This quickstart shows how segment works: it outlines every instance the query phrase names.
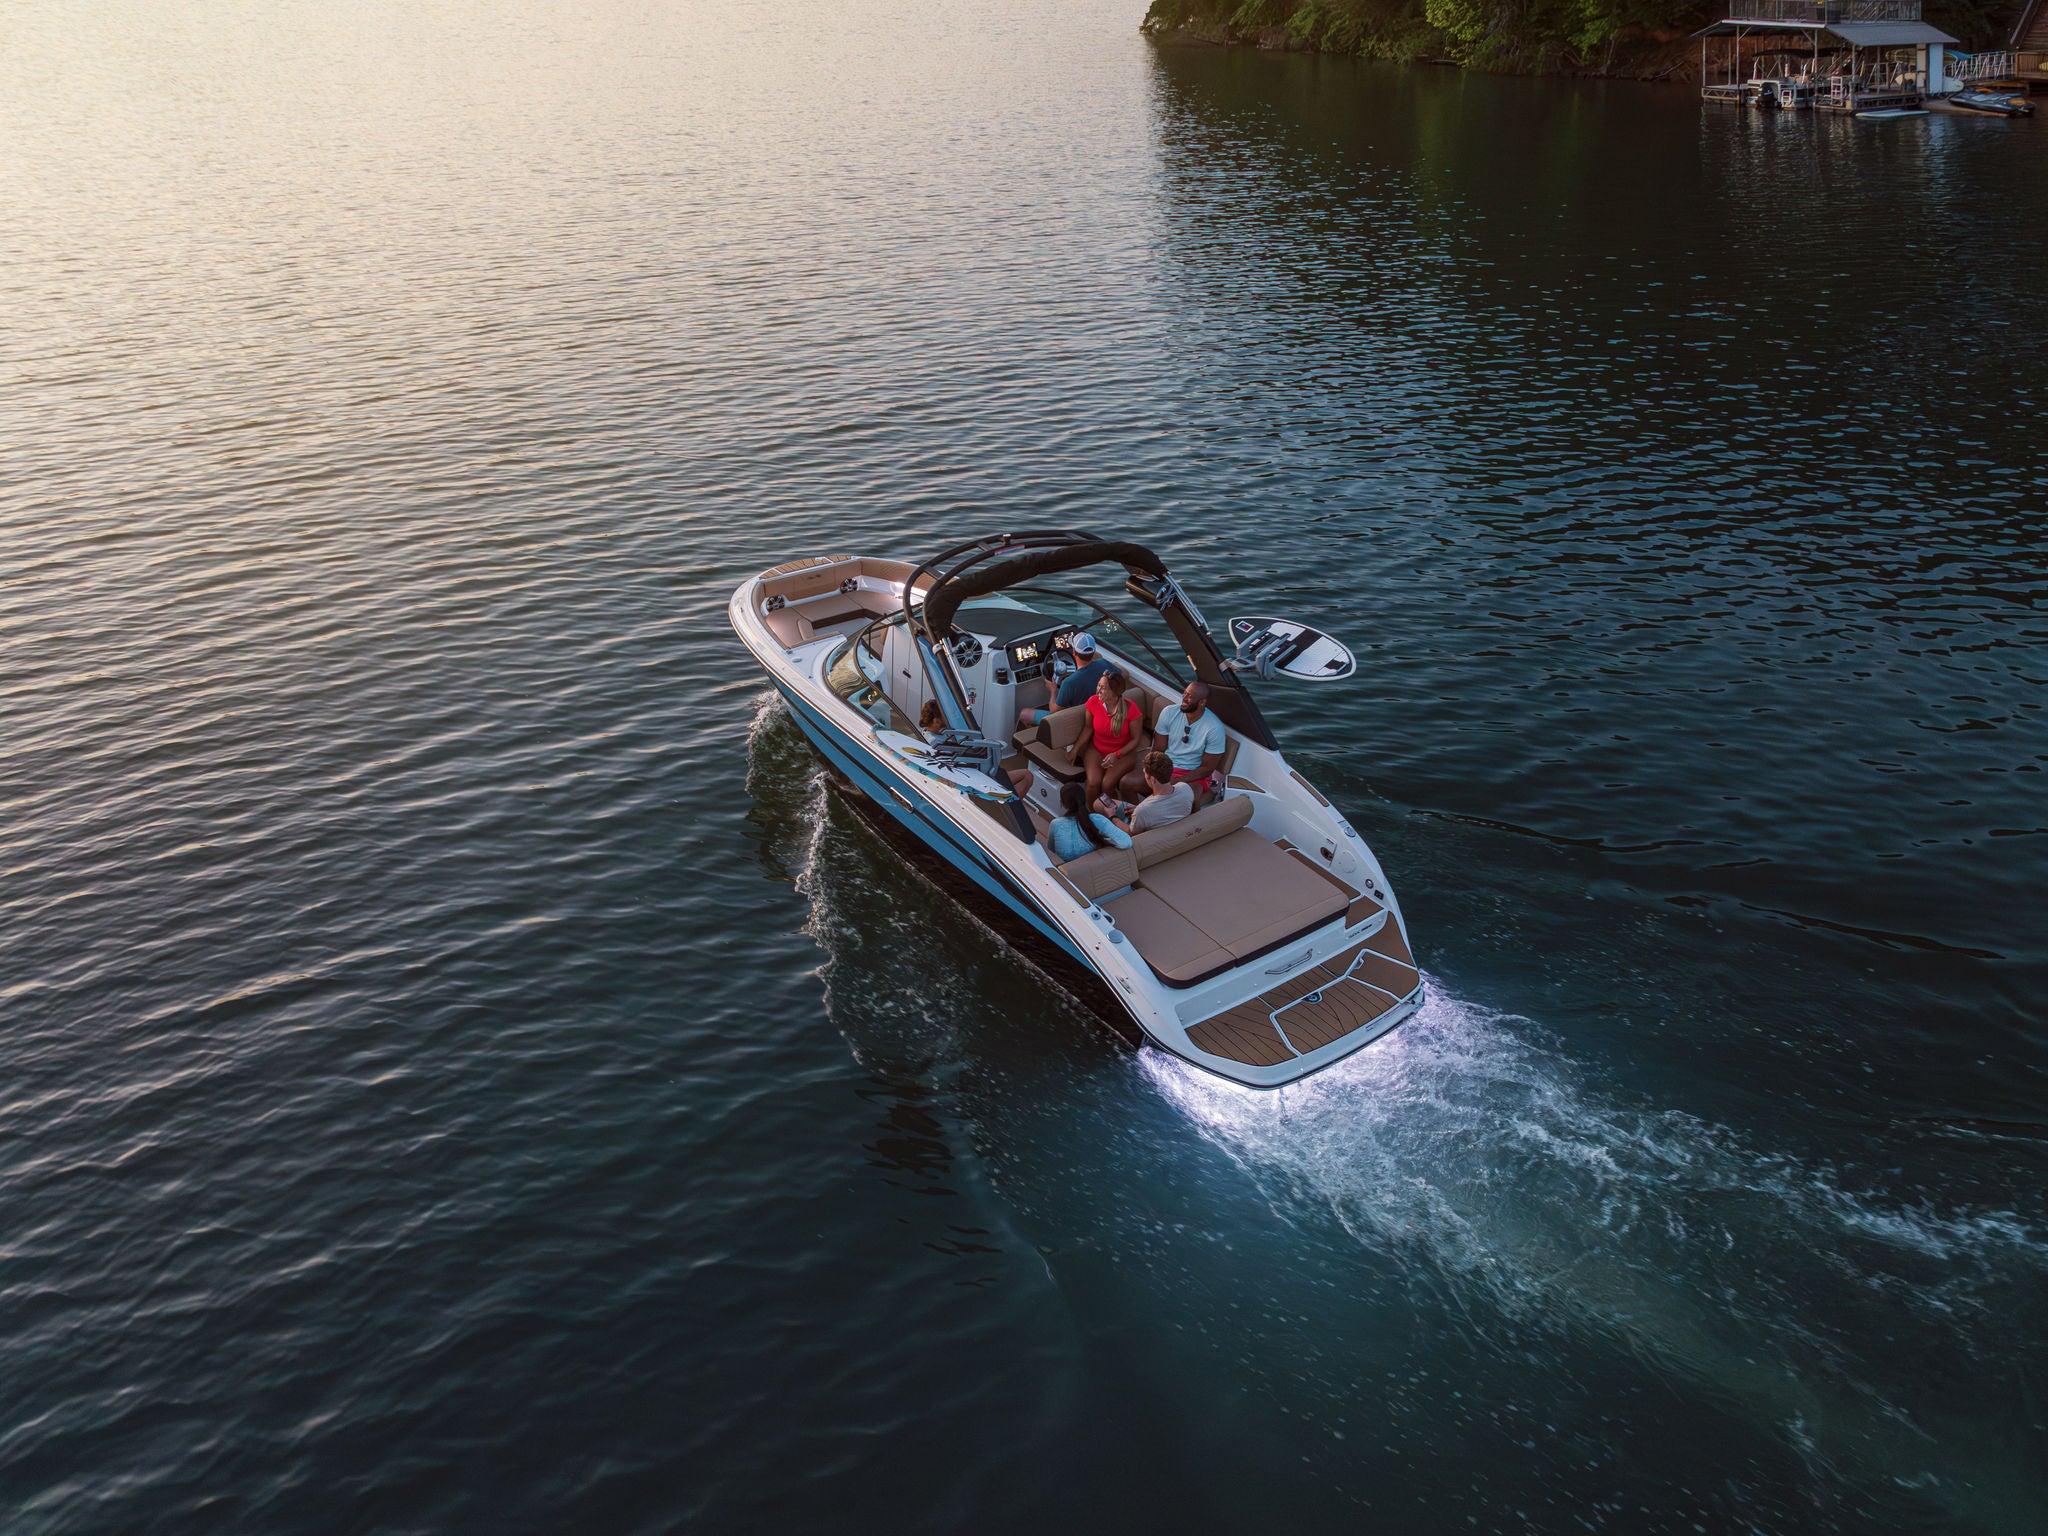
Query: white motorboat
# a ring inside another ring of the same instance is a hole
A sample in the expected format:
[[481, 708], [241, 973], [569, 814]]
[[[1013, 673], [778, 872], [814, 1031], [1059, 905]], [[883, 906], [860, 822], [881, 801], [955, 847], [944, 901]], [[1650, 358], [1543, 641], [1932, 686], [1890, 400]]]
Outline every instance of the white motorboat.
[[[742, 583], [728, 604], [731, 623], [837, 777], [864, 798], [870, 817], [914, 836], [980, 911], [1003, 913], [1022, 948], [1125, 1032], [1240, 1084], [1272, 1088], [1326, 1067], [1383, 1035], [1419, 1007], [1423, 990], [1398, 904], [1373, 853], [1340, 812], [1285, 759], [1247, 685], [1249, 677], [1336, 680], [1356, 671], [1349, 651], [1314, 628], [1281, 618], [1231, 619], [1229, 655], [1159, 556], [1139, 545], [1060, 530], [990, 536], [919, 563], [875, 556], [826, 556], [790, 560]], [[1214, 796], [1182, 820], [1136, 834], [1129, 848], [1104, 847], [1061, 861], [1047, 843], [1062, 784], [1083, 774], [1066, 750], [1085, 727], [1085, 707], [1055, 710], [1018, 729], [1019, 710], [1043, 704], [1072, 663], [1070, 643], [1083, 628], [1129, 681], [1148, 727], [1198, 679], [1226, 738]], [[1118, 608], [1042, 580], [1105, 566], [1121, 584]], [[927, 733], [917, 723], [934, 700], [946, 724]]]

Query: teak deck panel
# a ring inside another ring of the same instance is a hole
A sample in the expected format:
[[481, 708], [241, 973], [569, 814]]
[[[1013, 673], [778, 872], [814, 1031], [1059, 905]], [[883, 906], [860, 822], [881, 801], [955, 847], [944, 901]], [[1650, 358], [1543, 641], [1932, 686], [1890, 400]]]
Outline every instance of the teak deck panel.
[[1277, 1022], [1296, 1051], [1305, 1055], [1375, 1021], [1400, 1003], [1400, 996], [1386, 995], [1348, 980], [1331, 979], [1317, 1001], [1302, 1000], [1279, 1014]]
[[1404, 936], [1396, 924], [1390, 921], [1368, 940], [1366, 947], [1397, 961], [1411, 970], [1415, 969], [1413, 957]]
[[1396, 998], [1404, 997], [1412, 992], [1417, 978], [1414, 969], [1375, 952], [1367, 951], [1350, 974], [1356, 980], [1386, 992]]
[[[1420, 979], [1398, 926], [1391, 920], [1371, 938], [1188, 1030], [1190, 1042], [1203, 1051], [1254, 1066], [1277, 1065], [1296, 1055], [1306, 1055], [1374, 1022], [1414, 993]], [[1306, 1001], [1310, 994], [1322, 993], [1315, 1002]]]
[[1286, 1062], [1294, 1054], [1282, 1042], [1268, 1019], [1262, 1013], [1251, 1024], [1240, 1021], [1234, 1011], [1189, 1028], [1189, 1039], [1199, 1049], [1207, 1053], [1255, 1066], [1271, 1066]]

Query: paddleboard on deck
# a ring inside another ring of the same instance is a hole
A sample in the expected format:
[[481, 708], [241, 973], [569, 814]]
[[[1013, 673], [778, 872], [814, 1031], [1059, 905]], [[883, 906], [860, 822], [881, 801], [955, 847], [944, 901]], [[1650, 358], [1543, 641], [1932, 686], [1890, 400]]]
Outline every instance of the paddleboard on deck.
[[944, 767], [933, 761], [926, 741], [891, 730], [879, 730], [876, 735], [881, 745], [919, 772], [983, 799], [1009, 799], [1013, 793], [1008, 787], [973, 769]]

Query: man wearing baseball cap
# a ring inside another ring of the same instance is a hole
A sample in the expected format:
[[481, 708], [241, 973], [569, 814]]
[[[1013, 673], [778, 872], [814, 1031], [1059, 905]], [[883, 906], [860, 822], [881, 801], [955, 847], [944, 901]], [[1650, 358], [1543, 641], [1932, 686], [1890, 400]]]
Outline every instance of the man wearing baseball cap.
[[[1114, 669], [1114, 664], [1100, 654], [1093, 636], [1085, 630], [1074, 635], [1070, 642], [1070, 649], [1077, 666], [1061, 683], [1051, 705], [1052, 711], [1082, 705], [1095, 691], [1098, 680], [1103, 673]], [[1020, 728], [1034, 724], [1046, 710], [1032, 708], [1020, 711], [1018, 721]]]

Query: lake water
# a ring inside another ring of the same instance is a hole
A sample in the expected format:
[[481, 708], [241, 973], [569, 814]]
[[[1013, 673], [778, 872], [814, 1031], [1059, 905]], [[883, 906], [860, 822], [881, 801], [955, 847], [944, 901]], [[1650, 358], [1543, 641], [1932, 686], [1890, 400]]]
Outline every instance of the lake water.
[[[881, 1530], [2038, 1531], [2048, 1497], [2048, 933], [2048, 555], [2048, 125], [1953, 116], [1884, 123], [1705, 109], [1686, 91], [1151, 48], [1135, 0], [417, 4], [30, 2], [0, 35], [0, 1506], [8, 1532]], [[831, 790], [722, 619], [741, 577], [807, 551], [924, 552], [995, 528], [1077, 524], [1157, 543], [1210, 609], [1311, 617], [1359, 649], [1355, 685], [1263, 693], [1278, 733], [1381, 853], [1433, 986], [1423, 1014], [1338, 1070], [1264, 1097], [1124, 1048], [876, 840]]]

